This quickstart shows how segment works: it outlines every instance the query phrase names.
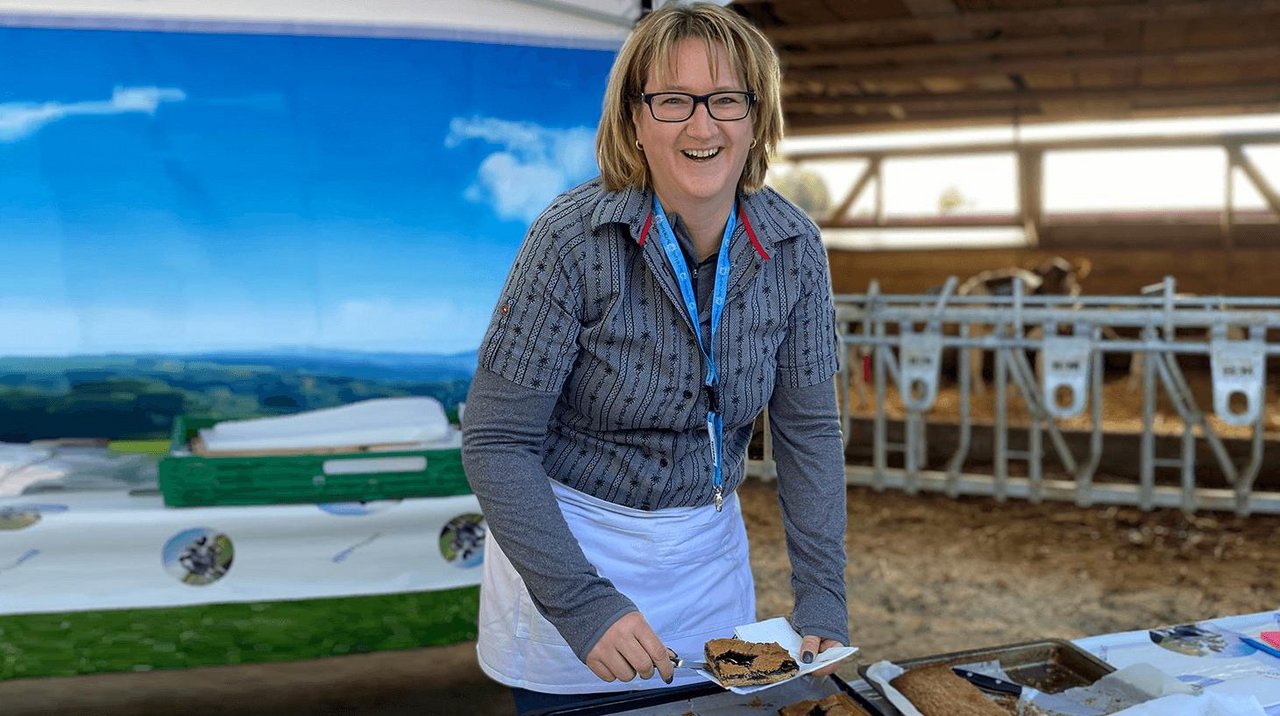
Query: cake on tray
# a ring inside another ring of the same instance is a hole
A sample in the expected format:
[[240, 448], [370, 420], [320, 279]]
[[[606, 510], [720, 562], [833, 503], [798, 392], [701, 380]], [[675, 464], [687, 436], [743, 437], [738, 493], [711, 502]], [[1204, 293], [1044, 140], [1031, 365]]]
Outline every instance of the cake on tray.
[[966, 680], [958, 676], [946, 664], [910, 669], [889, 683], [907, 698], [925, 716], [1008, 716], [1016, 712], [999, 705]]

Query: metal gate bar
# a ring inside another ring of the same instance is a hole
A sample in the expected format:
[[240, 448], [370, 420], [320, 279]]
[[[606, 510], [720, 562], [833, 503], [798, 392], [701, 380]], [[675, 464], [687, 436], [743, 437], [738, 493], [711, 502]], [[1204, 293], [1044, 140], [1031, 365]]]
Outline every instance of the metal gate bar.
[[[1024, 296], [1017, 281], [1011, 296], [956, 296], [954, 277], [937, 294], [883, 295], [874, 281], [865, 294], [836, 296], [838, 330], [845, 355], [837, 381], [846, 448], [853, 432], [853, 396], [865, 396], [864, 359], [868, 359], [874, 396], [870, 467], [846, 466], [846, 480], [874, 488], [984, 495], [997, 499], [1068, 500], [1079, 504], [1129, 504], [1145, 510], [1175, 506], [1189, 513], [1202, 509], [1280, 513], [1280, 493], [1254, 490], [1265, 448], [1265, 365], [1267, 356], [1280, 355], [1280, 343], [1267, 342], [1267, 329], [1280, 329], [1280, 298], [1178, 296], [1173, 278], [1166, 278], [1158, 293], [1133, 296]], [[1095, 479], [1103, 454], [1104, 355], [1124, 352], [1142, 361], [1141, 434], [1135, 483], [1099, 482]], [[971, 351], [991, 352], [994, 358], [993, 455], [990, 476], [966, 472], [973, 431]], [[956, 447], [941, 470], [927, 470], [927, 415], [937, 394], [943, 353], [954, 351], [957, 365]], [[1225, 423], [1252, 427], [1247, 464], [1238, 467], [1193, 394], [1177, 357], [1209, 355], [1216, 412]], [[1162, 390], [1183, 425], [1176, 457], [1156, 455], [1156, 402]], [[1079, 460], [1067, 443], [1057, 420], [1083, 414], [1087, 402], [1089, 419], [1088, 454]], [[1196, 478], [1196, 449], [1201, 439], [1207, 444], [1229, 489], [1201, 487]], [[1009, 384], [1027, 408], [1026, 449], [1014, 449], [1009, 445]], [[886, 402], [892, 384], [906, 409], [902, 443], [889, 442]], [[769, 478], [776, 476], [766, 422], [764, 459], [747, 463], [748, 474]], [[1055, 386], [1040, 378], [1026, 357], [1029, 350], [1069, 381]], [[1044, 478], [1045, 433], [1053, 453], [1071, 480]], [[1157, 485], [1156, 469], [1178, 469], [1177, 487]], [[1009, 460], [1025, 461], [1027, 477], [1011, 477]], [[1056, 391], [1065, 384], [1072, 401], [1064, 407]], [[1243, 412], [1228, 406], [1235, 395], [1245, 397]], [[903, 468], [889, 468], [889, 454], [900, 454]], [[1138, 338], [1120, 338], [1115, 329], [1138, 330]], [[1195, 338], [1178, 334], [1192, 328]]]

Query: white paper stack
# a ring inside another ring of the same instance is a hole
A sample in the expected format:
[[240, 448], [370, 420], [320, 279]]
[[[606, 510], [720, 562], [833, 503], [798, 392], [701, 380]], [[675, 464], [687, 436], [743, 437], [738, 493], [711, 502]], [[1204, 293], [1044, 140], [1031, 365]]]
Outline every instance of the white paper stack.
[[222, 422], [199, 432], [205, 453], [226, 453], [254, 451], [279, 452], [336, 449], [363, 446], [389, 446], [414, 447], [451, 446], [456, 440], [457, 431], [449, 425], [443, 406], [436, 400], [425, 396], [376, 399], [286, 416]]

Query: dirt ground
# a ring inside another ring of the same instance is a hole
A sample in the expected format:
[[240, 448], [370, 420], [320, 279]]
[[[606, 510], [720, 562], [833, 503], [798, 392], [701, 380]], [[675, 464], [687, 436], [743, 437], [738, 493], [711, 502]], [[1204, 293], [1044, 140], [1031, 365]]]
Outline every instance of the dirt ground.
[[[863, 649], [863, 661], [916, 656], [1051, 637], [1072, 638], [1280, 607], [1280, 584], [1274, 577], [1276, 546], [1280, 544], [1280, 517], [1203, 514], [1190, 519], [1178, 511], [1141, 512], [1135, 509], [1107, 507], [1083, 509], [1059, 503], [998, 502], [986, 499], [849, 490], [848, 568], [846, 572], [853, 642]], [[787, 568], [770, 487], [755, 483], [744, 490], [762, 615], [781, 613], [788, 609]]]
[[[853, 641], [862, 648], [862, 661], [912, 657], [1051, 637], [1070, 638], [1280, 608], [1280, 581], [1275, 579], [1276, 549], [1280, 542], [1280, 517], [1256, 515], [1248, 518], [1206, 513], [1191, 519], [1175, 511], [1140, 512], [1135, 509], [1104, 507], [1084, 509], [1062, 504], [997, 503], [991, 500], [849, 489], [848, 582]], [[473, 644], [268, 665], [0, 682], [0, 713], [12, 716], [58, 713], [200, 716], [206, 714], [511, 714], [508, 692], [485, 679], [475, 665]], [[761, 618], [789, 612], [789, 574], [773, 484], [752, 480], [740, 490], [751, 540]], [[856, 679], [856, 663], [841, 669], [844, 678]]]

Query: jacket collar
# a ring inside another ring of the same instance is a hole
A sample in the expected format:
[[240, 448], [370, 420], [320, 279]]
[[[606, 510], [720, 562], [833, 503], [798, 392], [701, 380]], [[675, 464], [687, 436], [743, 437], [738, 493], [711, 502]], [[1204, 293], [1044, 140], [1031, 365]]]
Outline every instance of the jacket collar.
[[[772, 254], [771, 248], [778, 242], [796, 237], [803, 233], [805, 223], [790, 215], [799, 211], [771, 188], [766, 187], [758, 192], [738, 194], [739, 208], [746, 213], [758, 240], [766, 252]], [[590, 217], [590, 228], [593, 233], [606, 224], [623, 224], [627, 226], [632, 240], [639, 242], [647, 224], [652, 232], [652, 222], [648, 221], [652, 207], [653, 192], [649, 189], [627, 187], [617, 192], [604, 192]]]

